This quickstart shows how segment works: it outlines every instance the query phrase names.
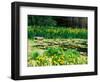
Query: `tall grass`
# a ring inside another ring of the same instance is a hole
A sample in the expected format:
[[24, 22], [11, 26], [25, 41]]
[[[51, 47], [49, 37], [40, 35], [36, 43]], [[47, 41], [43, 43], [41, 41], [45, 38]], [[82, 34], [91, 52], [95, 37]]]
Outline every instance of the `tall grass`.
[[39, 36], [43, 37], [47, 39], [48, 39], [52, 38], [50, 39], [61, 38], [74, 38], [87, 39], [87, 29], [85, 28], [72, 28], [68, 27], [70, 28], [66, 27], [46, 27], [32, 26], [34, 27], [29, 26], [28, 29], [28, 38], [30, 39], [34, 37], [35, 36]]

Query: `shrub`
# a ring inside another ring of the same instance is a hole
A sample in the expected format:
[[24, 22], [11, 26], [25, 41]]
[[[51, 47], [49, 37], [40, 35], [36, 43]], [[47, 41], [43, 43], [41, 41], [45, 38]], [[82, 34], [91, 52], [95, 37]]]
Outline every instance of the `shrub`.
[[[65, 58], [66, 64], [70, 64], [68, 65], [72, 64], [76, 64], [85, 63], [82, 59], [79, 52], [77, 50], [73, 49], [68, 49], [65, 53]], [[87, 60], [86, 59], [86, 61], [87, 61]]]
[[30, 59], [32, 59], [36, 60], [36, 59], [39, 55], [40, 54], [36, 51], [33, 51], [31, 55], [29, 56], [31, 56]]
[[75, 56], [79, 56], [80, 54], [77, 50], [73, 49], [68, 49], [65, 53], [66, 56], [73, 56], [71, 57]]
[[59, 47], [48, 47], [46, 50], [45, 54], [47, 54], [47, 56], [50, 56], [48, 57], [56, 55], [58, 56], [63, 54], [63, 49]]
[[28, 38], [32, 39], [33, 37], [33, 31], [34, 33], [33, 28], [32, 30], [30, 26], [28, 29]]

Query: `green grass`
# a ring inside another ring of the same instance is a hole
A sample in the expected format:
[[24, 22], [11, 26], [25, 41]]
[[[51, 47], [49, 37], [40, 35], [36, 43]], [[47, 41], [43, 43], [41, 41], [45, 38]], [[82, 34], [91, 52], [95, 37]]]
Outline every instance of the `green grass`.
[[74, 28], [60, 27], [46, 27], [32, 26], [34, 27], [30, 26], [28, 28], [28, 38], [31, 39], [35, 36], [39, 36], [43, 37], [47, 39], [63, 38], [66, 38], [64, 39], [69, 38], [74, 38], [87, 39], [87, 29], [83, 28]]

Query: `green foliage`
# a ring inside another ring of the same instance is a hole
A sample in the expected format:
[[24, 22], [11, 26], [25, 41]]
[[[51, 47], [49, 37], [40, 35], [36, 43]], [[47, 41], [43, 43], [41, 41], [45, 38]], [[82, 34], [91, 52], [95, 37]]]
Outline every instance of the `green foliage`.
[[28, 28], [28, 38], [31, 39], [35, 36], [39, 36], [43, 37], [47, 39], [51, 39], [62, 38], [75, 38], [86, 39], [87, 37], [87, 29], [83, 28], [79, 29], [81, 28], [74, 28], [60, 27], [53, 27], [49, 26], [51, 27], [47, 27], [33, 26], [34, 27], [31, 26], [29, 27]]
[[[68, 49], [65, 53], [66, 64], [78, 64], [77, 60], [78, 62], [78, 58], [80, 58], [80, 54], [77, 50], [73, 49]], [[80, 62], [80, 61], [79, 60], [79, 62]]]
[[55, 26], [56, 25], [56, 21], [52, 18], [54, 17], [48, 16], [33, 16], [29, 15], [28, 18], [28, 26], [32, 25], [30, 26], [37, 26], [35, 25], [42, 26]]
[[77, 50], [71, 49], [67, 49], [69, 50], [65, 51], [58, 47], [59, 48], [51, 47], [49, 48], [47, 48], [44, 53], [40, 55], [36, 52], [35, 52], [30, 55], [31, 57], [32, 58], [28, 59], [28, 65], [31, 66], [42, 66], [57, 65], [67, 65], [82, 64], [87, 64], [87, 56], [84, 56], [80, 55], [80, 54]]
[[34, 60], [39, 56], [39, 52], [35, 51], [33, 51], [31, 55], [30, 59], [34, 59]]
[[87, 21], [88, 23], [87, 17], [69, 17], [55, 16], [51, 16], [37, 15], [30, 15], [26, 16], [28, 17], [28, 26], [38, 26], [36, 25], [41, 26], [59, 26], [57, 27], [61, 26], [72, 27], [74, 27], [87, 28]]
[[52, 65], [65, 65], [65, 63], [66, 65], [65, 60], [63, 53], [62, 55], [58, 55], [60, 56], [56, 55], [52, 56]]
[[45, 66], [50, 64], [48, 60], [48, 57], [44, 55], [40, 55], [39, 57], [38, 55], [36, 62], [37, 66]]
[[33, 36], [34, 32], [33, 34], [34, 30], [29, 28], [28, 29], [28, 38], [32, 39], [33, 37]]
[[80, 54], [77, 50], [73, 49], [68, 49], [65, 53], [66, 56], [73, 57], [79, 56]]
[[57, 55], [58, 56], [63, 54], [63, 52], [62, 48], [58, 47], [49, 47], [45, 50], [47, 51], [44, 53], [48, 54], [46, 55], [50, 57], [51, 56]]

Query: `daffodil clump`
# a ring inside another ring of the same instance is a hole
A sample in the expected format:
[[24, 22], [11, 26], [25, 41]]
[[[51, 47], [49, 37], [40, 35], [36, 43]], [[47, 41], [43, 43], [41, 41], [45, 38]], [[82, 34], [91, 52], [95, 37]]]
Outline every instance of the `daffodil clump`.
[[46, 66], [61, 65], [68, 65], [83, 64], [87, 64], [87, 62], [88, 64], [87, 59], [88, 61], [87, 56], [80, 55], [80, 54], [77, 50], [73, 49], [69, 49], [65, 51], [61, 48], [57, 47], [50, 47], [46, 49], [43, 53], [44, 54], [40, 54], [37, 50], [37, 52], [33, 52], [28, 58], [28, 66]]

